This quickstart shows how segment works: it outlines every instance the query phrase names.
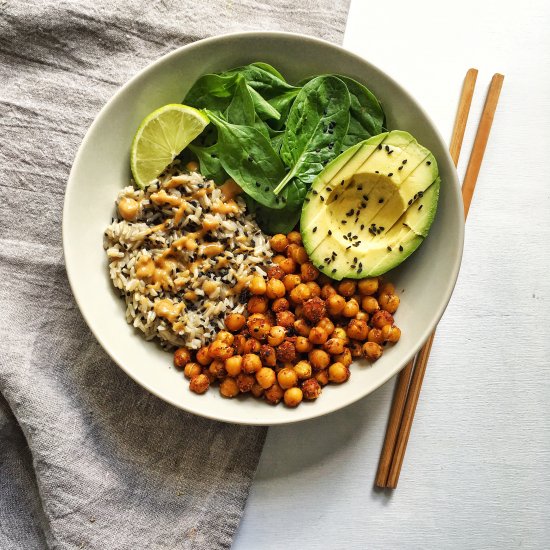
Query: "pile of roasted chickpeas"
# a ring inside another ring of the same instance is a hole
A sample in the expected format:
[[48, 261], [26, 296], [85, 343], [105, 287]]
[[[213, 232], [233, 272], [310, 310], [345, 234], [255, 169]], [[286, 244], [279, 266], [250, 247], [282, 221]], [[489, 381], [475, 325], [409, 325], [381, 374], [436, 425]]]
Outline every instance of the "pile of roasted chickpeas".
[[247, 316], [235, 313], [229, 314], [225, 320], [226, 330], [218, 332], [215, 340], [195, 353], [183, 348], [175, 350], [174, 363], [190, 381], [190, 390], [200, 394], [206, 392], [211, 384], [218, 381], [221, 395], [230, 399], [247, 392], [274, 405], [282, 401], [289, 407], [295, 407], [304, 400], [314, 400], [318, 398], [324, 386], [330, 383], [341, 384], [350, 378], [350, 366], [354, 358], [364, 357], [372, 362], [381, 357], [386, 343], [396, 343], [402, 334], [392, 318], [400, 303], [393, 284], [375, 278], [335, 281], [320, 273], [309, 260], [299, 232], [293, 231], [287, 235], [279, 234], [272, 237], [269, 244], [276, 254], [265, 278], [260, 276], [253, 277], [248, 286]]

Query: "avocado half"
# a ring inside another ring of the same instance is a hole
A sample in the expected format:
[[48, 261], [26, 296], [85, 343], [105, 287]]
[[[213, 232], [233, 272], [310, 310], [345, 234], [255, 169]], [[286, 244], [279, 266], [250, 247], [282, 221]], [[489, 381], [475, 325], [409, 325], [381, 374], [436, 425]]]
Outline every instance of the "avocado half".
[[357, 144], [344, 152], [330, 163], [316, 178], [304, 202], [300, 225], [304, 245], [313, 264], [332, 279], [361, 278], [380, 275], [397, 266], [418, 248], [427, 235], [436, 213], [440, 186], [437, 163], [433, 155], [416, 141], [412, 135], [403, 131], [390, 131], [373, 137]]

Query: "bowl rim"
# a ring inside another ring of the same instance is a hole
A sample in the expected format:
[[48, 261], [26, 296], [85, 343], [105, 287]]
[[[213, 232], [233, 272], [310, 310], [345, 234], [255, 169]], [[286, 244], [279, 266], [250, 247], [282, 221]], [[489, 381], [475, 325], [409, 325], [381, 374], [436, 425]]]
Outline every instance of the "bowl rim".
[[159, 64], [179, 55], [183, 51], [191, 51], [208, 43], [223, 42], [229, 38], [235, 39], [251, 37], [270, 39], [290, 37], [312, 43], [330, 47], [367, 65], [373, 72], [377, 72], [390, 82], [417, 108], [429, 125], [432, 132], [441, 143], [448, 163], [453, 167], [452, 182], [447, 191], [455, 194], [455, 203], [462, 213], [463, 204], [460, 185], [457, 172], [448, 150], [446, 143], [433, 121], [418, 101], [402, 86], [386, 72], [359, 55], [339, 45], [326, 40], [305, 34], [282, 31], [252, 31], [226, 33], [204, 38], [179, 47], [152, 61], [117, 89], [98, 112], [83, 138], [73, 161], [67, 182], [63, 206], [62, 233], [64, 262], [70, 287], [81, 314], [93, 335], [115, 364], [139, 385], [160, 399], [178, 408], [205, 418], [226, 423], [259, 426], [284, 425], [314, 419], [347, 407], [371, 394], [402, 370], [417, 353], [437, 326], [445, 311], [451, 298], [460, 270], [464, 245], [464, 217], [459, 215], [458, 248], [451, 270], [452, 276], [448, 278], [445, 293], [446, 298], [442, 300], [432, 317], [432, 321], [426, 325], [416, 345], [411, 348], [396, 368], [390, 368], [367, 392], [336, 403], [318, 413], [313, 406], [310, 414], [294, 419], [264, 420], [222, 417], [204, 408], [197, 407], [192, 404], [186, 406], [158, 393], [151, 385], [141, 380], [118, 358], [117, 353], [96, 331], [93, 320], [83, 306], [76, 288], [76, 275], [69, 258], [68, 247], [69, 233], [68, 207], [72, 193], [77, 189], [75, 172], [96, 126], [114, 101], [138, 80], [142, 78]]

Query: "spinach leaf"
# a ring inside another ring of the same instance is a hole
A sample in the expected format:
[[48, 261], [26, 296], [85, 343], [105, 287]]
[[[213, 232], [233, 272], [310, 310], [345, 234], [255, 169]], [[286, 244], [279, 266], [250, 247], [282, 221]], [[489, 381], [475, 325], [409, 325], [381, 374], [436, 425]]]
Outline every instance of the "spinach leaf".
[[220, 74], [205, 74], [198, 79], [187, 93], [182, 103], [200, 109], [205, 108], [216, 111], [223, 112], [229, 105], [232, 99], [236, 83], [239, 77], [239, 73], [233, 73], [229, 74], [224, 73]]
[[280, 150], [284, 136], [284, 131], [279, 131], [281, 132], [277, 132], [271, 139], [271, 142], [272, 146], [277, 153], [278, 155], [280, 152]]
[[269, 64], [264, 62], [255, 62], [250, 65], [257, 67], [266, 71], [270, 73], [275, 76], [281, 80], [286, 81], [282, 74], [279, 71]]
[[278, 233], [282, 233], [286, 234], [293, 230], [299, 221], [301, 214], [301, 206], [297, 208], [286, 208], [283, 210], [273, 210], [259, 205], [255, 212], [255, 217], [258, 224], [265, 233], [273, 235]]
[[252, 87], [248, 86], [248, 89], [253, 101], [255, 109], [259, 117], [263, 120], [270, 119], [274, 119], [278, 120], [282, 117], [279, 111], [268, 102]]
[[252, 126], [256, 118], [255, 105], [245, 80], [242, 76], [238, 75], [233, 97], [225, 113], [226, 120], [232, 124]]
[[274, 187], [284, 175], [284, 167], [279, 157], [271, 145], [270, 140], [254, 127], [229, 123], [216, 113], [206, 110], [207, 115], [218, 130], [218, 139], [217, 148], [221, 164], [223, 168], [245, 192], [261, 204], [273, 209], [281, 209], [285, 207], [286, 197], [278, 198], [273, 192]]
[[246, 80], [248, 85], [259, 93], [265, 99], [269, 100], [288, 91], [295, 89], [295, 87], [289, 84], [282, 78], [256, 64], [252, 64], [235, 68], [221, 74], [229, 77], [234, 74], [241, 74]]
[[339, 78], [328, 75], [314, 78], [304, 86], [297, 96], [289, 114], [280, 153], [281, 158], [290, 170], [275, 189], [275, 194], [279, 194], [292, 179], [296, 178], [307, 188], [326, 163], [340, 154], [344, 137], [347, 133], [349, 122], [350, 97], [346, 86]]
[[271, 125], [277, 129], [283, 129], [293, 103], [301, 88], [297, 88], [286, 92], [269, 100], [269, 104], [275, 109], [277, 110], [280, 115], [278, 120]]
[[363, 140], [373, 136], [379, 134], [383, 131], [384, 113], [382, 108], [375, 95], [363, 85], [351, 78], [337, 75], [346, 85], [350, 94], [350, 122], [347, 135], [344, 140], [344, 148], [348, 148]]
[[212, 179], [218, 184], [223, 183], [228, 177], [220, 162], [217, 145], [215, 144], [209, 147], [202, 147], [191, 143], [188, 147], [196, 156], [200, 164], [200, 173], [207, 179]]

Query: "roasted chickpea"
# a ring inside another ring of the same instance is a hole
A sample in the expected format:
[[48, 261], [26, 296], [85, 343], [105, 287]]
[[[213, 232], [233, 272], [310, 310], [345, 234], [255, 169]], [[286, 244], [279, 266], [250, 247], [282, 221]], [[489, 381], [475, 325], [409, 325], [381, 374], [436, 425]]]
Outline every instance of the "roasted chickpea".
[[256, 382], [255, 381], [255, 377], [251, 374], [242, 373], [237, 376], [236, 381], [238, 386], [241, 393], [246, 393], [251, 391]]
[[286, 389], [296, 386], [298, 382], [298, 377], [296, 373], [293, 368], [285, 367], [277, 373], [277, 381], [281, 388]]
[[319, 275], [319, 272], [314, 266], [311, 262], [306, 262], [301, 265], [300, 270], [301, 278], [303, 282], [313, 281], [317, 279]]
[[313, 344], [309, 341], [307, 337], [302, 336], [298, 336], [296, 339], [296, 345], [295, 343], [296, 351], [299, 353], [309, 353], [313, 348]]
[[326, 370], [321, 370], [315, 373], [314, 378], [321, 386], [326, 386], [329, 382], [329, 378], [327, 370], [325, 369]]
[[282, 281], [278, 279], [270, 279], [267, 284], [266, 294], [269, 299], [274, 299], [281, 298], [285, 295], [286, 291], [285, 287]]
[[301, 234], [297, 231], [291, 231], [287, 236], [289, 243], [301, 245], [302, 243], [302, 238]]
[[334, 287], [329, 283], [327, 283], [322, 286], [321, 291], [321, 298], [328, 300], [329, 297], [337, 294], [337, 292]]
[[221, 340], [216, 339], [210, 344], [209, 349], [209, 354], [211, 358], [223, 361], [230, 357], [234, 354], [234, 350], [231, 344], [228, 343]]
[[273, 301], [273, 302], [271, 307], [272, 311], [276, 313], [281, 311], [285, 311], [289, 310], [290, 305], [288, 300], [285, 298], [278, 298]]
[[267, 297], [263, 296], [256, 295], [249, 298], [247, 305], [247, 311], [252, 314], [255, 313], [266, 313], [268, 309], [268, 305], [269, 303]]
[[385, 293], [380, 293], [378, 296], [378, 301], [380, 308], [385, 309], [386, 309], [388, 303], [391, 296]]
[[185, 365], [184, 370], [184, 374], [186, 378], [191, 379], [196, 376], [202, 373], [202, 369], [201, 367], [198, 363], [190, 362]]
[[384, 305], [383, 307], [381, 302], [381, 306], [385, 310], [391, 314], [395, 313], [397, 310], [399, 306], [400, 302], [400, 300], [398, 296], [394, 294], [392, 294], [386, 299], [388, 300], [384, 300]]
[[302, 380], [310, 378], [312, 374], [312, 365], [307, 361], [304, 360], [300, 361], [293, 367], [298, 379]]
[[293, 340], [287, 339], [276, 348], [276, 356], [278, 360], [282, 363], [292, 363], [296, 358], [296, 349]]
[[212, 384], [218, 380], [216, 375], [211, 372], [210, 373], [209, 367], [203, 367], [202, 373], [200, 374], [206, 375], [208, 379], [210, 384]]
[[255, 318], [253, 319], [249, 318], [247, 322], [248, 330], [249, 328], [250, 335], [258, 340], [262, 340], [266, 338], [271, 328], [271, 324], [265, 319], [261, 319]]
[[302, 383], [302, 387], [303, 397], [307, 400], [313, 400], [318, 398], [321, 394], [322, 390], [318, 382], [315, 378], [311, 378], [306, 380]]
[[399, 341], [401, 334], [401, 330], [396, 326], [392, 326], [389, 334], [386, 339], [387, 339], [387, 341], [391, 343], [395, 343]]
[[182, 347], [177, 349], [174, 353], [173, 362], [174, 360], [174, 366], [179, 369], [183, 369], [187, 363], [191, 362], [191, 354], [187, 349]]
[[338, 338], [342, 339], [347, 345], [349, 342], [350, 341], [346, 331], [347, 330], [342, 327], [336, 327], [329, 337], [334, 338]]
[[285, 328], [289, 328], [293, 326], [295, 320], [295, 316], [292, 312], [288, 311], [283, 311], [276, 313], [276, 324]]
[[372, 314], [377, 311], [380, 307], [378, 302], [376, 298], [372, 296], [367, 296], [362, 299], [362, 300], [361, 304], [364, 311], [369, 314]]
[[286, 331], [284, 327], [280, 326], [273, 326], [270, 330], [267, 340], [269, 346], [277, 346], [283, 342], [286, 336]]
[[234, 332], [239, 331], [243, 327], [246, 322], [246, 318], [242, 314], [236, 313], [231, 313], [226, 317], [225, 321], [225, 325], [228, 330]]
[[291, 290], [290, 294], [290, 298], [293, 303], [297, 304], [301, 304], [311, 298], [311, 292], [309, 288], [308, 288], [306, 284], [301, 283]]
[[312, 328], [308, 337], [310, 341], [315, 345], [321, 345], [325, 343], [328, 338], [328, 332], [321, 327], [317, 326]]
[[197, 172], [199, 169], [199, 163], [195, 161], [190, 161], [185, 165], [186, 169], [190, 172]]
[[327, 317], [323, 317], [317, 324], [317, 326], [322, 328], [330, 335], [334, 331], [335, 327], [334, 323]]
[[310, 333], [312, 327], [304, 320], [302, 319], [298, 319], [294, 322], [293, 326], [295, 333], [299, 335], [304, 337], [308, 337]]
[[378, 343], [372, 342], [366, 342], [363, 346], [363, 354], [368, 360], [375, 361], [381, 356], [383, 352], [383, 348]]
[[380, 294], [386, 294], [390, 295], [395, 294], [395, 286], [390, 282], [385, 282], [380, 286], [379, 291]]
[[281, 253], [285, 251], [289, 243], [287, 237], [283, 234], [276, 234], [271, 238], [269, 242], [271, 247], [275, 252], [279, 252]]
[[309, 282], [305, 283], [306, 285], [310, 290], [310, 294], [312, 298], [315, 297], [320, 297], [321, 293], [321, 287], [314, 281], [307, 281]]
[[285, 260], [286, 260], [286, 256], [280, 254], [276, 254], [272, 259], [272, 261], [275, 265], [280, 266], [280, 263]]
[[303, 314], [303, 305], [301, 304], [297, 305], [295, 305], [294, 309], [294, 313], [296, 318], [302, 318]]
[[264, 398], [270, 403], [275, 405], [279, 403], [283, 397], [285, 391], [277, 384], [275, 384], [268, 389], [264, 391]]
[[208, 365], [212, 362], [212, 358], [209, 354], [209, 347], [207, 346], [202, 346], [204, 347], [200, 348], [196, 354], [196, 359], [198, 363], [204, 366]]
[[287, 292], [289, 293], [296, 287], [301, 283], [301, 279], [299, 275], [295, 274], [286, 274], [283, 279], [283, 283]]
[[258, 383], [254, 383], [251, 388], [251, 392], [254, 397], [259, 398], [263, 396], [264, 392], [264, 388], [260, 385]]
[[220, 388], [219, 389], [220, 393], [223, 397], [230, 398], [236, 397], [240, 391], [237, 383], [235, 379], [228, 377], [223, 380], [220, 384]]
[[248, 289], [251, 293], [255, 295], [261, 295], [265, 294], [266, 290], [266, 282], [264, 278], [258, 275], [251, 278]]
[[302, 246], [298, 246], [292, 250], [291, 255], [292, 259], [298, 264], [303, 264], [309, 261], [309, 258], [307, 254], [306, 249]]
[[342, 311], [342, 315], [345, 317], [350, 318], [354, 318], [357, 314], [359, 311], [359, 307], [358, 303], [355, 299], [351, 298], [346, 304], [343, 310]]
[[356, 316], [355, 318], [358, 320], [365, 321], [367, 324], [370, 318], [369, 314], [364, 311], [359, 311]]
[[232, 345], [234, 341], [234, 335], [227, 331], [221, 330], [223, 331], [218, 332], [215, 339], [222, 342]]
[[329, 314], [335, 316], [340, 314], [343, 310], [346, 304], [345, 299], [341, 296], [335, 293], [327, 298], [326, 303]]
[[362, 356], [362, 342], [355, 340], [351, 342], [350, 343], [348, 347], [350, 351], [352, 358], [358, 358]]
[[235, 336], [233, 344], [234, 352], [236, 355], [242, 355], [244, 351], [244, 349], [247, 339], [245, 335], [243, 334], [237, 334]]
[[314, 324], [318, 324], [326, 315], [326, 308], [325, 301], [318, 297], [313, 297], [303, 303], [303, 310], [302, 315], [309, 321]]
[[204, 374], [199, 374], [191, 379], [190, 384], [190, 390], [198, 394], [202, 394], [206, 392], [209, 388], [210, 382], [209, 378]]
[[226, 371], [229, 376], [236, 377], [241, 373], [243, 359], [241, 355], [235, 355], [225, 360], [224, 366]]
[[214, 376], [219, 379], [221, 379], [227, 376], [227, 373], [225, 369], [225, 362], [220, 360], [214, 360], [210, 365], [208, 371]]
[[259, 353], [259, 352], [261, 348], [261, 344], [257, 339], [253, 338], [249, 338], [245, 343], [245, 344], [243, 348], [242, 353], [246, 354], [255, 353]]
[[262, 345], [260, 351], [260, 356], [263, 366], [273, 367], [276, 365], [277, 359], [275, 351], [275, 348], [269, 345]]
[[349, 323], [346, 332], [349, 338], [356, 340], [363, 341], [367, 339], [369, 328], [366, 322], [361, 320], [353, 319]]
[[291, 258], [286, 258], [279, 263], [279, 267], [287, 274], [291, 274], [295, 272], [297, 266], [295, 261]]
[[243, 358], [242, 367], [243, 371], [248, 374], [252, 374], [258, 372], [262, 368], [262, 364], [260, 358], [257, 354], [246, 354]]
[[331, 361], [330, 357], [328, 353], [320, 349], [313, 349], [308, 355], [309, 361], [313, 368], [313, 369], [318, 370], [326, 369], [329, 365]]
[[282, 280], [285, 275], [285, 272], [277, 265], [270, 267], [267, 271], [267, 275], [268, 279], [277, 279]]
[[344, 352], [345, 346], [345, 341], [339, 338], [331, 338], [326, 341], [323, 347], [324, 350], [331, 355], [338, 355]]
[[377, 310], [373, 315], [371, 321], [373, 326], [380, 329], [387, 325], [393, 325], [394, 319], [392, 315], [388, 311], [382, 310]]
[[382, 344], [384, 341], [381, 330], [376, 328], [373, 328], [369, 331], [368, 336], [368, 341], [370, 342], [374, 342], [378, 344]]
[[256, 374], [256, 381], [263, 389], [267, 389], [277, 382], [277, 377], [272, 368], [262, 367]]
[[378, 278], [366, 278], [358, 281], [358, 288], [359, 294], [363, 296], [367, 296], [372, 295], [376, 293], [379, 287], [379, 282]]
[[354, 295], [356, 290], [356, 283], [354, 280], [344, 279], [338, 285], [337, 290], [339, 294], [343, 296], [348, 298]]
[[293, 387], [286, 390], [284, 394], [284, 401], [285, 405], [292, 408], [298, 406], [302, 401], [303, 397], [303, 393], [301, 389], [297, 387]]
[[350, 375], [350, 371], [348, 367], [341, 363], [337, 362], [329, 366], [328, 371], [329, 381], [336, 383], [341, 383], [345, 382], [349, 379]]
[[343, 353], [335, 356], [333, 356], [336, 361], [341, 363], [347, 367], [351, 365], [353, 361], [352, 356], [350, 350], [346, 348]]
[[290, 258], [294, 259], [294, 256], [295, 252], [299, 247], [299, 245], [295, 243], [290, 243], [287, 248], [286, 250], [286, 254], [287, 258]]

